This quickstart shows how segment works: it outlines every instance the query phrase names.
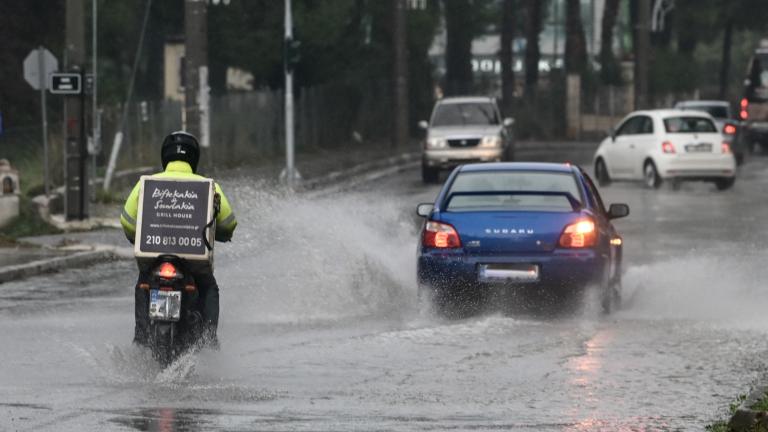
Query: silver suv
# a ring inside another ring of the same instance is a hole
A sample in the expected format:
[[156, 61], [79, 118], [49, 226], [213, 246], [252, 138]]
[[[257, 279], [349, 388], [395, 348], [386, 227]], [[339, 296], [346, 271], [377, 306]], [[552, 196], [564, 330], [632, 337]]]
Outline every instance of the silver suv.
[[420, 127], [427, 130], [422, 159], [422, 178], [425, 183], [437, 182], [441, 170], [451, 169], [458, 165], [466, 163], [513, 160], [513, 146], [511, 128], [514, 121], [511, 117], [502, 120], [495, 99], [488, 97], [452, 97], [441, 99], [436, 103], [432, 113], [430, 122], [424, 121], [419, 122]]

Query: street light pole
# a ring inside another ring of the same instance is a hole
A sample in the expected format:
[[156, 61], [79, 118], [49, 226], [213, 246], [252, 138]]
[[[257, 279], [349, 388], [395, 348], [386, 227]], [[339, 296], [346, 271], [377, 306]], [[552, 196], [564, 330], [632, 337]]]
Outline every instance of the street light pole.
[[293, 189], [295, 185], [294, 146], [294, 118], [293, 95], [293, 73], [287, 57], [288, 52], [288, 48], [293, 38], [292, 25], [292, 21], [291, 0], [285, 0], [285, 30], [284, 59], [285, 81], [285, 134], [286, 156], [286, 166], [283, 174], [286, 184], [289, 189]]

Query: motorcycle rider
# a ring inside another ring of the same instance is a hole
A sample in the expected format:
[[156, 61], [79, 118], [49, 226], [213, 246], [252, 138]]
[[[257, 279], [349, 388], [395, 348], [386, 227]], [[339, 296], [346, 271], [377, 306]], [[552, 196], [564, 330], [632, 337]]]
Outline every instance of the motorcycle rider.
[[[162, 172], [152, 175], [157, 178], [206, 179], [196, 173], [200, 155], [199, 143], [193, 135], [182, 131], [170, 133], [164, 140], [161, 149]], [[217, 283], [211, 271], [203, 272], [193, 272], [192, 276], [197, 284], [203, 304], [202, 311], [205, 341], [217, 348], [218, 342], [216, 334], [219, 312], [219, 291]], [[135, 330], [134, 343], [146, 346], [148, 342], [149, 316], [149, 292], [138, 287], [141, 283], [149, 278], [148, 269], [141, 269], [135, 289]], [[215, 241], [229, 242], [238, 223], [228, 200], [218, 184], [215, 184], [215, 192], [220, 198], [220, 210], [216, 219]], [[140, 183], [137, 183], [127, 199], [120, 218], [121, 224], [130, 243], [135, 243], [136, 221], [138, 211]]]

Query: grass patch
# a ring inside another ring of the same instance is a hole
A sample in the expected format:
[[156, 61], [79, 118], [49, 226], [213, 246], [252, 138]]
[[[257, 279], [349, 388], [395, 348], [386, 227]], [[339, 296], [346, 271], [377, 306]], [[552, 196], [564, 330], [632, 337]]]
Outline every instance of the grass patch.
[[25, 196], [21, 196], [20, 205], [20, 216], [0, 231], [0, 242], [15, 242], [18, 238], [39, 235], [56, 234], [61, 232], [61, 231], [45, 222], [39, 215], [30, 199]]
[[750, 405], [750, 409], [757, 411], [768, 411], [768, 394], [764, 394], [762, 398], [756, 403], [751, 406]]
[[[729, 420], [719, 420], [712, 424], [705, 427], [705, 431], [710, 432], [730, 432], [731, 430], [728, 426]], [[734, 401], [729, 404], [729, 419], [736, 411], [739, 407], [746, 399], [747, 395], [745, 394], [741, 394]]]

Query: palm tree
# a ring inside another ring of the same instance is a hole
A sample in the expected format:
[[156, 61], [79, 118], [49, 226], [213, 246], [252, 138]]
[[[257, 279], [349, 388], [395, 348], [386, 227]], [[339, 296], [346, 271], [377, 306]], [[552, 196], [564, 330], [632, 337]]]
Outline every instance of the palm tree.
[[542, 30], [543, 8], [543, 2], [539, 0], [526, 0], [526, 20], [527, 22], [525, 32], [526, 39], [525, 62], [525, 89], [526, 97], [530, 99], [535, 99], [536, 88], [538, 83], [539, 73], [538, 67], [541, 55], [539, 45], [539, 36]]
[[621, 80], [620, 70], [616, 61], [613, 50], [614, 28], [616, 24], [619, 8], [620, 0], [606, 0], [602, 18], [601, 44], [599, 57], [601, 66], [601, 76], [605, 84], [619, 84]]
[[513, 45], [515, 29], [515, 18], [516, 0], [504, 0], [501, 27], [501, 44], [500, 51], [501, 69], [502, 91], [502, 98], [503, 108], [506, 116], [510, 113], [514, 96], [515, 86], [515, 78], [513, 66]]

